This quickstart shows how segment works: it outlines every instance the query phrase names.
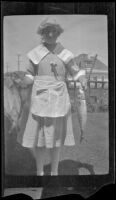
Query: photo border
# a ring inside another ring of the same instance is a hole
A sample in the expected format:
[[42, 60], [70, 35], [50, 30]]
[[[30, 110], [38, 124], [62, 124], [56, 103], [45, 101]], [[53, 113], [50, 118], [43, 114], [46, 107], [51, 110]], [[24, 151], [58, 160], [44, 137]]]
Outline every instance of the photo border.
[[[54, 3], [30, 2], [24, 2], [2, 1], [2, 28], [3, 24], [4, 16], [27, 15], [50, 15], [52, 12], [52, 15], [58, 14], [71, 15], [81, 14], [82, 15], [86, 14], [91, 15], [107, 15], [108, 23], [108, 58], [109, 80], [109, 137], [109, 173], [105, 175], [85, 175], [63, 176], [51, 177], [47, 176], [43, 177], [31, 176], [23, 176], [5, 175], [4, 158], [4, 130], [2, 126], [1, 133], [2, 141], [1, 145], [2, 159], [2, 168], [1, 172], [2, 176], [2, 188], [10, 188], [33, 187], [58, 187], [56, 186], [65, 187], [72, 187], [80, 193], [84, 194], [84, 188], [85, 190], [85, 194], [87, 189], [90, 194], [93, 190], [97, 190], [103, 186], [109, 184], [114, 183], [114, 165], [115, 145], [114, 122], [114, 105], [115, 101], [114, 90], [115, 77], [114, 54], [114, 25], [115, 2], [103, 2], [87, 3], [83, 2], [73, 3], [67, 2], [63, 3]], [[2, 105], [2, 114], [1, 123], [4, 124], [4, 119], [3, 115], [4, 111]], [[1, 76], [1, 91], [3, 91], [3, 76]], [[1, 94], [2, 104], [3, 102], [3, 94]], [[1, 75], [3, 74], [3, 70], [1, 67]], [[2, 56], [2, 67], [3, 65], [3, 54]], [[55, 5], [56, 9], [53, 9]], [[3, 32], [2, 34], [2, 40], [3, 38]], [[2, 48], [3, 50], [3, 43]]]

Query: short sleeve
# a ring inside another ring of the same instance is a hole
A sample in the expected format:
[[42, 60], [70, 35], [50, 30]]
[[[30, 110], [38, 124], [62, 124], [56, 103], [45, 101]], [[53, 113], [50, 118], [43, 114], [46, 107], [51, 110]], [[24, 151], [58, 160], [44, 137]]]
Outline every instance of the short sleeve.
[[81, 69], [80, 68], [76, 63], [75, 60], [71, 59], [73, 60], [70, 60], [70, 61], [66, 66], [68, 73], [74, 80], [79, 80], [79, 82], [81, 78], [84, 77], [85, 79], [85, 73], [86, 75], [85, 70]]
[[34, 76], [36, 75], [36, 70], [37, 72], [36, 68], [37, 70], [37, 66], [34, 65], [31, 60], [29, 60], [29, 64], [26, 70], [27, 74]]
[[24, 75], [33, 81], [34, 79], [34, 77], [37, 73], [37, 66], [32, 63], [33, 62], [29, 60], [29, 64], [27, 68], [26, 69], [26, 75]]
[[74, 77], [79, 71], [79, 66], [77, 65], [76, 64], [74, 60], [72, 59], [71, 59], [66, 66], [67, 71], [70, 76]]

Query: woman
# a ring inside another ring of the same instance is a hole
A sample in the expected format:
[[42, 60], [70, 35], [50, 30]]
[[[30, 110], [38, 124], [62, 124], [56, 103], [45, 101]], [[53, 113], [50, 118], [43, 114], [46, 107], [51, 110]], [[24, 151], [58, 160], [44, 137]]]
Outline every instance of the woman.
[[64, 145], [69, 145], [67, 146], [75, 145], [75, 142], [73, 133], [71, 113], [71, 106], [68, 92], [65, 80], [67, 73], [71, 75], [75, 80], [77, 79], [83, 83], [84, 83], [85, 78], [83, 79], [85, 72], [75, 68], [74, 57], [72, 53], [68, 50], [63, 47], [59, 42], [57, 43], [56, 41], [58, 37], [63, 31], [63, 30], [59, 24], [57, 24], [55, 20], [45, 20], [40, 26], [37, 33], [41, 35], [42, 43], [27, 54], [30, 64], [27, 70], [27, 74], [25, 78], [26, 83], [33, 84], [31, 99], [31, 103], [30, 110], [24, 133], [21, 142], [22, 146], [33, 149], [34, 147], [34, 153], [36, 161], [37, 169], [37, 175], [44, 175], [43, 166], [44, 168], [44, 161], [46, 150], [48, 150], [50, 154], [51, 160], [51, 175], [58, 175], [58, 167], [60, 155], [61, 146]]

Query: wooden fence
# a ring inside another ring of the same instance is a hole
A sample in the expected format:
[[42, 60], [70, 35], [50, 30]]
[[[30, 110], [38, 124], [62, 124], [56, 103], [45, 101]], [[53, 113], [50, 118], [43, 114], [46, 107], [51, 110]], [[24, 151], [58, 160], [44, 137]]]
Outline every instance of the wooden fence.
[[[108, 111], [108, 82], [106, 81], [88, 81], [87, 86], [87, 90], [85, 91], [87, 107], [89, 113], [89, 111], [92, 112], [96, 112], [100, 111], [101, 112]], [[72, 107], [73, 105], [73, 98], [74, 92], [76, 89], [79, 82], [70, 80], [70, 82], [68, 79], [67, 84], [68, 89], [69, 87], [69, 93], [71, 97], [72, 101]]]
[[[95, 81], [94, 80], [92, 81], [88, 81], [87, 83], [87, 87], [91, 89], [97, 89], [101, 88], [107, 90], [108, 90], [108, 82], [106, 81], [97, 81], [99, 80]], [[67, 82], [68, 88], [76, 89], [77, 86], [79, 82], [78, 81], [68, 80]]]

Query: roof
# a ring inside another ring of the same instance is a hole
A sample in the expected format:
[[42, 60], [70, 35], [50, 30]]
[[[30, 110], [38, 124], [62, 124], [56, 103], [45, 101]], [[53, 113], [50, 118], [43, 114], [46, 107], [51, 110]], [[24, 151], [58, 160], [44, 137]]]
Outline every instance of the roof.
[[[94, 57], [92, 57], [88, 58], [88, 54], [81, 54], [75, 57], [76, 63], [82, 67], [87, 68], [91, 68], [94, 61]], [[108, 66], [103, 63], [102, 61], [97, 58], [95, 62], [94, 72], [96, 70], [98, 72], [103, 72], [103, 71], [107, 73], [108, 71]], [[87, 66], [86, 64], [87, 62]]]

